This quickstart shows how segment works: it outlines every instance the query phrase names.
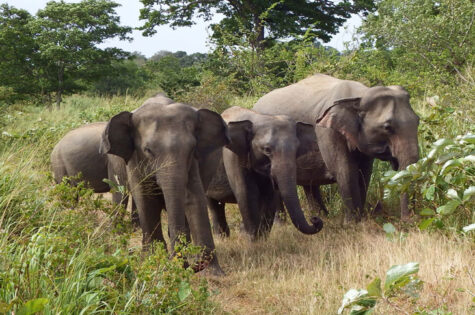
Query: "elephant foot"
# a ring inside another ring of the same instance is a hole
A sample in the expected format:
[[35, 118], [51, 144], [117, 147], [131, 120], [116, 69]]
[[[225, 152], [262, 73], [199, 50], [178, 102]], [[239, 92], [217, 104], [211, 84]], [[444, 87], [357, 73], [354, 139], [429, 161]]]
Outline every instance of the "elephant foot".
[[212, 257], [212, 253], [203, 257], [192, 266], [192, 270], [193, 269], [195, 273], [200, 272], [200, 273], [205, 275], [220, 276], [224, 276], [225, 274], [224, 272], [217, 261], [216, 257]]
[[353, 214], [349, 215], [345, 215], [342, 221], [342, 225], [344, 226], [348, 226], [353, 225], [360, 222], [361, 220], [362, 219], [358, 216]]
[[220, 226], [213, 226], [213, 234], [218, 235], [220, 237], [225, 238], [230, 237], [230, 230], [228, 226], [227, 226], [224, 228]]

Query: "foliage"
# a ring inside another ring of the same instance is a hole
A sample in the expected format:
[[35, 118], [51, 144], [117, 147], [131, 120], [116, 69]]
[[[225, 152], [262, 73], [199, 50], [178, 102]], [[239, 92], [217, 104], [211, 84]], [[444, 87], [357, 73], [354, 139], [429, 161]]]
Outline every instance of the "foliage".
[[409, 263], [404, 265], [394, 265], [387, 271], [384, 286], [381, 288], [381, 278], [376, 278], [367, 286], [366, 290], [362, 289], [358, 290], [354, 289], [349, 290], [344, 296], [341, 306], [338, 311], [338, 314], [342, 314], [348, 308], [351, 315], [363, 315], [371, 313], [377, 302], [383, 302], [393, 306], [396, 310], [400, 310], [393, 305], [391, 300], [401, 295], [406, 295], [416, 299], [418, 298], [418, 292], [422, 286], [422, 282], [416, 275], [419, 270], [419, 263]]
[[[236, 35], [236, 39], [241, 38], [249, 45], [255, 49], [263, 48], [265, 36], [272, 40], [292, 36], [305, 35], [319, 38], [325, 41], [329, 41], [331, 37], [352, 13], [365, 12], [374, 8], [373, 1], [369, 0], [358, 0], [354, 1], [346, 0], [337, 2], [323, 1], [282, 1], [266, 0], [252, 1], [248, 0], [238, 1], [195, 1], [191, 3], [175, 0], [141, 0], [144, 7], [141, 11], [140, 19], [147, 20], [141, 28], [146, 36], [156, 33], [154, 27], [167, 24], [173, 27], [189, 26], [196, 23], [192, 20], [195, 16], [210, 20], [214, 14], [221, 14], [225, 17], [218, 23], [211, 26], [213, 30], [213, 38], [218, 41], [230, 34]], [[237, 41], [233, 44], [240, 45], [241, 41]]]
[[48, 2], [45, 8], [38, 11], [37, 16], [33, 17], [22, 10], [17, 10], [6, 5], [2, 5], [0, 14], [3, 21], [0, 31], [1, 48], [6, 44], [7, 62], [0, 60], [0, 69], [6, 68], [6, 74], [12, 74], [18, 71], [23, 77], [22, 81], [30, 81], [35, 88], [28, 92], [24, 91], [29, 85], [17, 80], [0, 80], [0, 85], [11, 86], [18, 93], [39, 94], [48, 96], [55, 91], [57, 105], [61, 102], [63, 94], [85, 89], [85, 82], [91, 82], [96, 80], [105, 72], [112, 61], [125, 57], [128, 53], [116, 48], [99, 49], [97, 45], [103, 43], [106, 39], [118, 37], [122, 40], [130, 39], [127, 35], [132, 28], [118, 25], [120, 20], [114, 11], [118, 4], [111, 1], [101, 0], [84, 0], [79, 3]]
[[27, 105], [1, 108], [0, 123], [0, 313], [31, 314], [36, 312], [53, 313], [137, 313], [148, 314], [209, 312], [214, 306], [208, 301], [209, 293], [206, 282], [197, 278], [192, 269], [183, 267], [185, 257], [195, 257], [200, 250], [193, 246], [183, 246], [177, 249], [178, 254], [171, 260], [163, 246], [155, 246], [153, 253], [144, 255], [131, 240], [138, 237], [133, 231], [130, 221], [123, 207], [114, 205], [97, 195], [82, 184], [72, 188], [66, 181], [54, 186], [49, 171], [49, 155], [55, 143], [68, 131], [87, 122], [106, 120], [119, 111], [137, 108], [143, 100], [132, 98], [94, 98], [83, 96], [67, 97], [61, 110], [50, 110]]
[[149, 79], [147, 85], [151, 90], [158, 86], [166, 92], [169, 97], [174, 98], [195, 86], [198, 86], [200, 81], [200, 67], [199, 63], [185, 67], [180, 64], [180, 60], [172, 54], [160, 58], [156, 61], [148, 61], [144, 66], [144, 70]]
[[446, 84], [453, 82], [452, 78], [455, 74], [467, 81], [467, 78], [463, 76], [463, 67], [474, 62], [473, 48], [475, 44], [475, 32], [473, 32], [473, 24], [475, 16], [475, 7], [472, 0], [444, 0], [440, 1], [430, 0], [382, 0], [377, 7], [377, 12], [368, 16], [360, 30], [364, 35], [365, 42], [364, 47], [375, 47], [380, 50], [389, 49], [394, 50], [395, 55], [400, 55], [397, 61], [398, 67], [405, 68], [411, 72], [417, 70], [430, 76], [431, 80], [439, 83]]
[[101, 95], [124, 95], [128, 93], [132, 93], [138, 95], [143, 95], [145, 91], [150, 75], [148, 74], [143, 66], [139, 66], [134, 60], [127, 60], [123, 61], [116, 61], [112, 62], [110, 69], [103, 75], [100, 80], [94, 82], [90, 90]]
[[475, 189], [475, 135], [470, 133], [458, 136], [454, 139], [438, 139], [432, 146], [428, 155], [400, 172], [388, 171], [383, 178], [386, 182], [385, 198], [387, 198], [407, 191], [413, 195], [420, 196], [417, 208], [421, 209], [418, 214], [426, 218], [420, 222], [419, 227], [422, 230], [434, 225], [439, 228], [445, 227], [455, 227], [459, 229], [463, 226], [475, 221], [475, 205], [474, 201]]
[[25, 94], [30, 94], [38, 92], [37, 82], [32, 79], [34, 71], [33, 64], [33, 60], [29, 63], [23, 62], [33, 57], [37, 48], [34, 41], [29, 25], [33, 18], [26, 10], [20, 10], [6, 4], [0, 4], [0, 101], [10, 102]]
[[199, 85], [190, 89], [182, 95], [178, 97], [177, 101], [182, 101], [198, 108], [205, 108], [213, 110], [219, 113], [223, 112], [226, 108], [230, 107], [231, 98], [235, 92], [230, 89], [231, 84], [220, 77], [214, 75], [209, 71], [201, 74], [201, 80]]

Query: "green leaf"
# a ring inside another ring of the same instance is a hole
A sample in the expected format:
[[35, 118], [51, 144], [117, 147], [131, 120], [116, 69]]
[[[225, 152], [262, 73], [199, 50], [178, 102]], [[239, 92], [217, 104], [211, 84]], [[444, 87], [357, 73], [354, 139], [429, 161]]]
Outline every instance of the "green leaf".
[[411, 175], [407, 170], [403, 170], [398, 172], [391, 178], [390, 182], [394, 182], [396, 183], [402, 179], [406, 177], [412, 176]]
[[36, 298], [38, 299], [33, 299], [28, 301], [23, 305], [21, 307], [17, 313], [19, 315], [30, 315], [35, 313], [40, 312], [44, 309], [44, 307], [49, 301], [48, 299], [44, 298]]
[[435, 219], [436, 218], [430, 218], [428, 219], [422, 220], [419, 224], [418, 226], [421, 231], [427, 229], [432, 223]]
[[419, 263], [412, 262], [404, 265], [394, 265], [388, 270], [386, 274], [386, 278], [384, 286], [384, 291], [387, 292], [399, 282], [409, 275], [417, 273], [419, 270]]
[[[338, 310], [338, 314], [342, 314], [344, 310], [344, 309], [357, 303], [363, 299], [368, 298], [368, 293], [366, 290], [362, 290], [350, 289], [350, 290], [346, 292], [343, 298], [342, 303], [342, 304]], [[361, 306], [357, 308], [361, 309]]]
[[464, 135], [461, 139], [465, 142], [472, 144], [475, 144], [475, 134], [466, 134], [468, 135]]
[[471, 231], [475, 230], [475, 223], [474, 223], [472, 224], [471, 224], [467, 226], [463, 227], [463, 230], [465, 233]]
[[449, 199], [458, 200], [460, 201], [459, 195], [458, 195], [457, 191], [451, 188], [451, 189], [448, 190], [446, 195]]
[[182, 281], [179, 286], [178, 295], [179, 300], [182, 302], [191, 294], [191, 290], [190, 285], [188, 282], [184, 281]]
[[367, 289], [368, 295], [377, 297], [381, 297], [382, 296], [381, 285], [381, 279], [379, 278], [375, 278], [369, 285], [368, 283]]
[[428, 200], [434, 200], [435, 191], [436, 189], [435, 185], [431, 185], [426, 191], [425, 194], [425, 198]]
[[454, 141], [450, 139], [448, 139], [442, 138], [433, 143], [433, 146], [437, 148], [444, 147], [450, 144], [454, 144]]
[[474, 163], [475, 163], [475, 155], [469, 155], [465, 157], [460, 159], [463, 162], [468, 161]]
[[446, 162], [443, 166], [441, 170], [441, 174], [444, 175], [450, 170], [454, 168], [455, 167], [462, 166], [462, 163], [457, 159], [453, 159], [455, 160], [450, 160]]
[[385, 223], [383, 226], [383, 230], [388, 234], [392, 234], [396, 232], [396, 229], [393, 224], [389, 223]]
[[475, 186], [471, 186], [466, 189], [465, 190], [463, 194], [463, 198], [462, 198], [464, 202], [468, 201], [474, 194], [475, 196]]
[[450, 200], [450, 201], [445, 204], [446, 205], [441, 206], [436, 209], [437, 213], [443, 215], [448, 215], [452, 213], [460, 204], [461, 202], [458, 200]]
[[436, 214], [434, 210], [429, 208], [424, 208], [424, 209], [420, 211], [419, 215], [424, 216], [432, 216]]

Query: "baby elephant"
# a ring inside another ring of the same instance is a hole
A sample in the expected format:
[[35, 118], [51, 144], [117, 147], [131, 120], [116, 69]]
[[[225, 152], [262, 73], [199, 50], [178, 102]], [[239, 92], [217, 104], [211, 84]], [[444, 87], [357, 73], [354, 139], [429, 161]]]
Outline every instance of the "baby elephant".
[[[124, 160], [118, 156], [100, 153], [99, 149], [101, 142], [101, 136], [107, 124], [106, 122], [99, 122], [82, 126], [67, 133], [55, 146], [51, 154], [52, 169], [56, 183], [60, 183], [64, 177], [68, 177], [75, 176], [81, 173], [81, 180], [85, 181], [96, 193], [104, 193], [110, 191], [110, 186], [102, 180], [106, 178], [119, 185], [127, 185], [127, 180], [126, 165]], [[115, 192], [112, 199], [115, 204], [122, 203], [126, 208], [128, 201], [128, 196], [123, 196], [120, 192]], [[134, 210], [132, 216], [133, 223], [138, 225], [138, 216]], [[71, 184], [76, 186], [78, 180], [72, 179]]]
[[[276, 201], [281, 198], [287, 209], [292, 222], [298, 230], [305, 234], [316, 234], [322, 229], [323, 223], [318, 217], [312, 217], [308, 223], [301, 207], [297, 193], [297, 173], [296, 160], [314, 149], [316, 142], [315, 133], [311, 125], [294, 121], [286, 116], [274, 116], [260, 114], [251, 110], [233, 106], [222, 113], [223, 119], [227, 122], [230, 142], [227, 146], [201, 163], [202, 178], [207, 188], [208, 205], [212, 214], [214, 231], [220, 234], [229, 235], [229, 229], [227, 225], [224, 210], [224, 204], [236, 202], [241, 213], [245, 230], [252, 240], [265, 236], [271, 231], [276, 208]], [[216, 169], [218, 165], [217, 172], [207, 172], [208, 168]]]

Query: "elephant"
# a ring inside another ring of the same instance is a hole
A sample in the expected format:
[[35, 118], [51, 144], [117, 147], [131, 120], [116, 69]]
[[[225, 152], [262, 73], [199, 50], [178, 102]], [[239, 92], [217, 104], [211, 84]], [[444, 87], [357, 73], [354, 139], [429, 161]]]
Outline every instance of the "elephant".
[[[411, 107], [409, 94], [402, 86], [382, 86], [368, 87], [356, 81], [338, 79], [327, 75], [316, 74], [289, 86], [274, 90], [260, 98], [252, 108], [258, 112], [265, 114], [284, 115], [314, 125], [319, 149], [297, 161], [297, 184], [315, 186], [336, 182], [344, 204], [344, 223], [361, 220], [374, 159], [378, 159], [390, 162], [394, 170], [402, 170], [419, 159], [419, 153], [417, 133], [419, 122], [419, 118]], [[406, 221], [410, 216], [407, 193], [400, 197], [401, 219]]]
[[229, 142], [227, 127], [220, 115], [207, 109], [196, 109], [186, 104], [163, 102], [162, 95], [147, 100], [144, 104], [133, 112], [121, 112], [110, 119], [102, 135], [101, 152], [119, 156], [125, 161], [130, 189], [138, 211], [142, 235], [143, 249], [147, 249], [152, 241], [159, 241], [165, 243], [161, 226], [161, 209], [167, 209], [170, 243], [173, 251], [180, 235], [188, 233], [187, 223], [194, 243], [204, 248], [203, 264], [208, 265], [210, 273], [222, 274], [217, 257], [214, 253], [215, 247], [206, 206], [206, 200], [197, 162]]
[[[127, 185], [126, 165], [123, 159], [114, 155], [103, 154], [99, 152], [102, 134], [106, 127], [107, 122], [98, 122], [82, 126], [67, 133], [55, 146], [51, 154], [51, 162], [55, 182], [60, 183], [64, 177], [69, 177], [76, 176], [80, 173], [82, 174], [81, 181], [83, 180], [97, 193], [104, 193], [110, 191], [110, 186], [102, 180], [106, 178], [118, 185]], [[119, 192], [112, 193], [112, 201], [117, 204], [122, 203], [126, 208], [128, 203], [128, 195], [124, 196]], [[132, 221], [134, 225], [138, 225], [138, 216], [134, 210], [134, 205], [132, 205]], [[70, 183], [74, 185], [78, 184], [78, 179], [70, 179]]]
[[[219, 234], [230, 235], [224, 211], [224, 206], [226, 202], [237, 203], [242, 217], [245, 231], [253, 241], [266, 235], [270, 232], [274, 219], [276, 208], [276, 199], [281, 198], [285, 204], [292, 222], [299, 231], [306, 234], [316, 234], [323, 228], [323, 223], [317, 216], [310, 219], [311, 225], [307, 222], [299, 201], [296, 188], [296, 158], [306, 153], [316, 145], [315, 134], [311, 125], [295, 121], [285, 116], [277, 116], [263, 115], [251, 110], [235, 106], [225, 110], [222, 114], [223, 119], [227, 122], [230, 141], [222, 150], [210, 155], [208, 160], [199, 165], [203, 173], [210, 167], [215, 168], [218, 164], [218, 168], [211, 178], [207, 191], [208, 203], [212, 215], [214, 232]], [[205, 180], [210, 176], [202, 175]]]

